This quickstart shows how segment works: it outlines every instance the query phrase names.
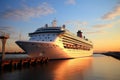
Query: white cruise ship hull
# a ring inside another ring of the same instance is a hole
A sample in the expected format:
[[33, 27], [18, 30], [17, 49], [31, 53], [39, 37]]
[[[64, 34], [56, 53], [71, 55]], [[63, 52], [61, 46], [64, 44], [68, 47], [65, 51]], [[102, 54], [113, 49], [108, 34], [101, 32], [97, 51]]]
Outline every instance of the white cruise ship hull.
[[59, 59], [74, 58], [82, 57], [91, 56], [93, 53], [93, 49], [87, 50], [73, 49], [67, 49], [63, 47], [64, 48], [59, 47], [59, 45], [58, 45], [54, 42], [47, 42], [33, 41], [17, 41], [16, 43], [25, 51], [29, 54], [30, 57], [34, 57], [43, 56], [48, 57], [50, 59]]

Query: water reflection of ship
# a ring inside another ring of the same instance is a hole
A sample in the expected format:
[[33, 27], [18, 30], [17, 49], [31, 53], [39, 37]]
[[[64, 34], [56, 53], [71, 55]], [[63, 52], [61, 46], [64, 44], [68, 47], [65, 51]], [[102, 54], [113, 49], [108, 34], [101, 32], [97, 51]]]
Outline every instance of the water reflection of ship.
[[92, 58], [93, 57], [87, 57], [85, 58], [81, 58], [68, 60], [64, 62], [60, 65], [59, 66], [54, 72], [54, 73], [56, 76], [55, 75], [54, 80], [83, 80], [84, 78], [85, 75], [86, 77], [86, 73], [89, 72], [90, 68], [91, 68]]
[[34, 68], [31, 68], [30, 72], [25, 73], [28, 75], [24, 75], [24, 77], [32, 75], [27, 79], [31, 79], [31, 77], [34, 76], [38, 79], [43, 80], [84, 80], [91, 69], [92, 61], [93, 58], [91, 57], [87, 57], [83, 58], [72, 59], [66, 60], [61, 60], [51, 61], [46, 65], [41, 66], [39, 65]]

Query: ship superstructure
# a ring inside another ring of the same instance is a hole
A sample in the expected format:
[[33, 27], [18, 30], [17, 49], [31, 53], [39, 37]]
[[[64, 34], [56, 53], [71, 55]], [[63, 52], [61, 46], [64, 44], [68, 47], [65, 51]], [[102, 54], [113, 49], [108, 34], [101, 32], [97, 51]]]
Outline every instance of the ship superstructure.
[[86, 39], [82, 36], [82, 32], [79, 30], [78, 29], [77, 36], [69, 31], [65, 28], [65, 25], [64, 25], [61, 27], [57, 27], [56, 24], [56, 20], [54, 20], [52, 24], [52, 27], [50, 27], [46, 24], [44, 27], [38, 28], [35, 32], [31, 33], [29, 33], [30, 39], [27, 41], [16, 41], [17, 44], [32, 57], [40, 56], [44, 56], [49, 58], [51, 59], [55, 59], [72, 58], [80, 57], [91, 56], [93, 53], [93, 47], [92, 42], [87, 39]]

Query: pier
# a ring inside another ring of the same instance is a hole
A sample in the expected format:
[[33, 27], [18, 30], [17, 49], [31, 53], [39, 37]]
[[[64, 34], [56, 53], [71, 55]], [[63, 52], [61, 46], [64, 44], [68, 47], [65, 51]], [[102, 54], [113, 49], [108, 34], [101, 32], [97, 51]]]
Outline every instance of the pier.
[[[48, 57], [41, 56], [37, 57], [23, 57], [25, 58], [18, 57], [20, 58], [16, 57], [10, 58], [6, 58], [5, 51], [5, 46], [7, 39], [11, 38], [8, 36], [10, 35], [4, 32], [0, 31], [2, 34], [1, 33], [0, 38], [2, 42], [2, 53], [0, 57], [0, 70], [3, 70], [7, 68], [8, 70], [8, 68], [11, 69], [20, 67], [20, 68], [24, 66], [27, 66], [39, 64], [43, 64], [48, 62]], [[12, 54], [11, 55], [12, 57]]]
[[12, 59], [8, 59], [0, 60], [0, 69], [3, 70], [6, 68], [10, 68], [11, 69], [25, 66], [29, 66], [38, 64], [42, 64], [47, 63], [49, 59], [46, 57], [41, 56], [41, 57], [25, 58], [18, 59], [20, 58]]

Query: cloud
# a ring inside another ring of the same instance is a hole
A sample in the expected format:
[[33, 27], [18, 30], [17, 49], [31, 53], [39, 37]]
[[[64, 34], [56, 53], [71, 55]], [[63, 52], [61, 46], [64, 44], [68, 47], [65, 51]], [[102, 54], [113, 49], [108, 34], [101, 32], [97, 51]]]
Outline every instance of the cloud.
[[82, 25], [83, 26], [89, 25], [88, 24], [88, 22], [83, 21], [79, 21], [75, 20], [77, 21], [68, 21], [64, 24], [70, 24], [78, 26]]
[[100, 28], [108, 28], [115, 27], [116, 24], [117, 26], [120, 22], [119, 18], [118, 20], [115, 20], [111, 22], [104, 24], [99, 24], [93, 25], [93, 28], [97, 28], [95, 29]]
[[[20, 35], [20, 33], [18, 29], [12, 26], [0, 26], [0, 36], [6, 34], [8, 34], [10, 38], [11, 39], [15, 40], [19, 39]], [[22, 35], [22, 37], [23, 37], [23, 36]]]
[[6, 26], [5, 26], [0, 26], [0, 31], [6, 30], [10, 30], [14, 28]]
[[14, 27], [8, 26], [0, 26], [0, 35], [3, 35], [5, 33], [10, 35], [11, 34], [16, 34], [16, 32], [14, 31], [16, 31]]
[[0, 12], [0, 17], [7, 19], [23, 20], [27, 20], [31, 18], [35, 18], [44, 16], [49, 14], [53, 14], [55, 11], [56, 10], [47, 3], [42, 3], [42, 4], [36, 7], [33, 7], [25, 5], [20, 9], [10, 9], [5, 11], [1, 13]]
[[87, 34], [103, 34], [108, 32], [103, 28], [107, 28], [118, 27], [115, 25], [119, 25], [120, 21], [120, 20], [114, 20], [114, 21], [110, 23], [111, 22], [104, 24], [97, 24], [93, 26], [92, 26], [91, 30], [88, 30], [91, 32], [86, 31]]
[[94, 25], [93, 28], [104, 28], [108, 27], [109, 28], [113, 26], [113, 24], [96, 24], [98, 25]]
[[116, 18], [118, 16], [120, 16], [120, 5], [118, 5], [110, 12], [109, 12], [102, 17], [102, 19], [106, 20], [110, 20]]
[[76, 4], [76, 0], [66, 0], [65, 4], [74, 5]]
[[93, 31], [85, 32], [88, 34], [102, 34], [106, 33], [106, 32], [102, 30], [97, 30], [99, 31]]
[[82, 21], [84, 22], [80, 21], [74, 20], [76, 21], [67, 21], [64, 23], [70, 27], [70, 25], [72, 29], [73, 27], [75, 30], [75, 32], [80, 29], [81, 30], [86, 30], [86, 26], [88, 25], [88, 22]]

